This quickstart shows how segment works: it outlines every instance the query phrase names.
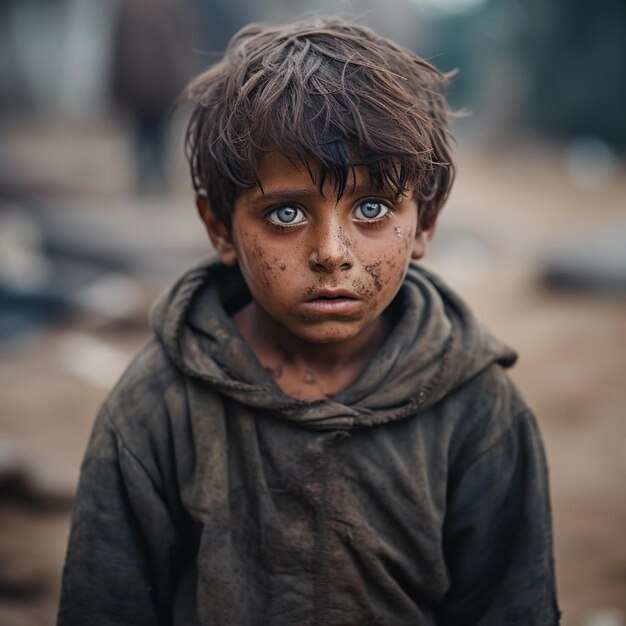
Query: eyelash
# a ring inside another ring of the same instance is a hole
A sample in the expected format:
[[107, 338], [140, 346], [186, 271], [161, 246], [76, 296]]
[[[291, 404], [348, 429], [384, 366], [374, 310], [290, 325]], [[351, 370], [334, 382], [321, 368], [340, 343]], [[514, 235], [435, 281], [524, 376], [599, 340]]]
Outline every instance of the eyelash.
[[[378, 198], [366, 198], [359, 201], [353, 212], [359, 207], [368, 203], [377, 203], [387, 209], [386, 213], [379, 217], [371, 219], [362, 219], [356, 218], [359, 224], [364, 225], [373, 225], [391, 219], [395, 210], [393, 205], [389, 200]], [[274, 206], [267, 210], [263, 216], [271, 226], [275, 228], [279, 231], [284, 231], [301, 225], [303, 221], [293, 223], [283, 223], [275, 222], [270, 219], [271, 215], [282, 208], [290, 207], [299, 211], [304, 215], [306, 221], [306, 214], [302, 208], [294, 204], [285, 203], [277, 206]]]

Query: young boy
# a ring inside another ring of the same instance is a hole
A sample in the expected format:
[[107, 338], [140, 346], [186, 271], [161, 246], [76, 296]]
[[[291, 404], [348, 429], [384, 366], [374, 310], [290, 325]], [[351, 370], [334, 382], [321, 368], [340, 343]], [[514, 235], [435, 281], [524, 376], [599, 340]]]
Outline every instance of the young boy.
[[453, 179], [443, 90], [447, 79], [422, 59], [368, 30], [334, 18], [302, 22], [280, 28], [247, 27], [234, 37], [221, 62], [196, 79], [188, 89], [196, 102], [186, 138], [198, 208], [217, 256], [184, 276], [153, 311], [155, 338], [134, 361], [101, 410], [85, 457], [72, 527], [59, 616], [59, 625], [348, 625], [545, 626], [557, 623], [546, 463], [535, 421], [504, 372], [516, 356], [484, 331], [458, 297], [412, 261], [421, 258]]

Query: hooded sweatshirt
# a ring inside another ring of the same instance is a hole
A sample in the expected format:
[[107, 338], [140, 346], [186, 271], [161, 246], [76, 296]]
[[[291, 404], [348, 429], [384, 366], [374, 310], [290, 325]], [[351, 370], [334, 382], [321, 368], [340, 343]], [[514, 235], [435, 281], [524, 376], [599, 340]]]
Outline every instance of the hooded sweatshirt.
[[279, 390], [230, 319], [251, 297], [239, 271], [211, 261], [188, 272], [156, 306], [152, 319], [155, 337], [130, 366], [99, 412], [82, 468], [64, 574], [58, 625], [293, 626], [506, 626], [546, 626], [558, 623], [552, 554], [550, 509], [545, 459], [535, 420], [504, 371], [516, 356], [479, 326], [463, 302], [431, 274], [413, 263], [389, 312], [396, 324], [381, 348], [354, 383], [334, 397], [312, 401], [294, 399]]

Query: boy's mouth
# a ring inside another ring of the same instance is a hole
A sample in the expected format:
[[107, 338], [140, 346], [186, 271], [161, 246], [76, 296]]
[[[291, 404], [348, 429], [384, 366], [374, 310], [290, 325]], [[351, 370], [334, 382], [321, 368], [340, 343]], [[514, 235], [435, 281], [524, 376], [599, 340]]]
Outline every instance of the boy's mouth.
[[351, 318], [359, 312], [361, 306], [361, 302], [357, 295], [348, 290], [342, 289], [319, 289], [310, 294], [302, 305], [307, 314], [323, 318], [330, 315], [334, 318], [338, 316]]
[[331, 302], [339, 300], [358, 300], [359, 298], [353, 293], [347, 290], [341, 289], [322, 289], [314, 292], [307, 298], [306, 302], [325, 301]]

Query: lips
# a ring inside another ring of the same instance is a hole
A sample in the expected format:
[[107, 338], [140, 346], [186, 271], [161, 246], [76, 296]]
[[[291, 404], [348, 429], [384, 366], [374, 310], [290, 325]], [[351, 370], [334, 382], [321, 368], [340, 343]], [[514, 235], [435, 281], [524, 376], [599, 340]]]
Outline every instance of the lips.
[[339, 317], [348, 317], [357, 313], [361, 305], [360, 299], [353, 292], [343, 289], [318, 289], [308, 296], [306, 301], [302, 305], [306, 313], [317, 318], [326, 316]]
[[320, 289], [314, 291], [306, 300], [306, 302], [343, 300], [352, 300], [354, 301], [359, 300], [358, 296], [349, 290], [341, 289]]

